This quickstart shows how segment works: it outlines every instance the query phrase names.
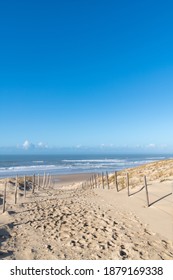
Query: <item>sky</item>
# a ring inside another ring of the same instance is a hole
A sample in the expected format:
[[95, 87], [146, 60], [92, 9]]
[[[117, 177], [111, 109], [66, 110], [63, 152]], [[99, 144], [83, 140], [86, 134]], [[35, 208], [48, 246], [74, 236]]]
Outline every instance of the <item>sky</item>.
[[173, 38], [172, 34], [173, 26], [173, 2], [166, 0], [162, 1], [148, 0], [143, 1], [90, 0], [85, 1], [75, 0], [42, 0], [18, 1], [7, 0], [0, 2], [0, 152], [20, 150], [47, 150], [65, 147], [79, 149], [90, 147], [115, 150], [131, 149], [135, 151], [162, 151], [173, 152], [173, 109]]

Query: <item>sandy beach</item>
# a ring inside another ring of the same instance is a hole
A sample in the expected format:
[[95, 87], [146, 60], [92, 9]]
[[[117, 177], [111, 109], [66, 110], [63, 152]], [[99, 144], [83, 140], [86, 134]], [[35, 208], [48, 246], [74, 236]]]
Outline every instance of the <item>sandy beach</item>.
[[[101, 178], [98, 178], [97, 185], [94, 189], [83, 183], [88, 181], [92, 174], [60, 175], [54, 176], [54, 184], [44, 189], [41, 187], [33, 193], [28, 188], [26, 199], [24, 196], [22, 187], [18, 191], [18, 201], [15, 206], [14, 199], [15, 187], [13, 179], [8, 180], [6, 204], [6, 211], [2, 214], [2, 208], [4, 184], [5, 180], [0, 180], [0, 259], [4, 260], [15, 259], [19, 260], [26, 259], [34, 260], [53, 259], [65, 259], [72, 260], [76, 259], [97, 260], [105, 259], [116, 260], [128, 259], [133, 260], [173, 260], [173, 196], [172, 192], [173, 184], [173, 160], [165, 160], [117, 172], [118, 192], [115, 186], [115, 179], [114, 174], [109, 174], [109, 190], [105, 178], [103, 190]], [[146, 194], [144, 186], [144, 175], [146, 175], [150, 202], [150, 207], [147, 207], [146, 200]], [[127, 171], [129, 175], [129, 182], [130, 196], [127, 195], [126, 178]]]

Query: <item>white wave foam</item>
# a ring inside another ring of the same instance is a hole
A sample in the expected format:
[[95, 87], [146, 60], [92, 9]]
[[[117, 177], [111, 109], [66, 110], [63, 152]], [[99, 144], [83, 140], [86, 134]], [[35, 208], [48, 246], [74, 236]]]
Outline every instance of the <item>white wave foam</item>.
[[126, 168], [133, 167], [151, 162], [159, 158], [149, 157], [147, 158], [138, 159], [136, 158], [130, 158], [118, 159], [114, 158], [112, 159], [108, 158], [100, 159], [70, 159], [66, 159], [61, 161], [61, 162], [53, 164], [43, 164], [42, 165], [43, 161], [32, 161], [32, 165], [14, 166], [10, 166], [5, 167], [1, 165], [0, 170], [0, 176], [13, 176], [16, 174], [20, 175], [21, 174], [26, 174], [41, 173], [48, 172], [54, 174], [66, 174], [71, 173], [90, 172], [94, 171], [97, 172], [106, 171], [121, 170]]
[[78, 163], [79, 161], [79, 163], [82, 162], [89, 162], [87, 163], [94, 162], [106, 162], [110, 163], [108, 162], [116, 163], [123, 162], [127, 162], [124, 158], [123, 160], [117, 159], [91, 159], [91, 160], [89, 159], [87, 160], [62, 160], [62, 162], [69, 162], [73, 163], [74, 162]]
[[18, 166], [14, 167], [0, 168], [0, 172], [4, 171], [8, 171], [12, 172], [15, 171], [13, 172], [20, 171], [31, 171], [36, 169], [39, 170], [37, 169], [41, 170], [54, 169], [55, 169], [58, 167], [54, 165], [36, 165], [32, 166]]

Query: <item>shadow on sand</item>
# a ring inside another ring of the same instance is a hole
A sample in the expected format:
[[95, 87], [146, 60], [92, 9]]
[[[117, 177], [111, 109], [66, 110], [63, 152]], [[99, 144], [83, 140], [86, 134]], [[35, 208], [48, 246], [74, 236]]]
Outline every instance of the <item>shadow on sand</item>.
[[132, 196], [138, 193], [144, 189], [145, 187], [144, 185], [143, 187], [138, 190], [138, 191], [132, 193], [131, 192], [129, 196]]
[[[0, 249], [3, 243], [4, 242], [11, 237], [8, 231], [3, 227], [4, 228], [0, 228]], [[13, 251], [9, 250], [4, 251], [0, 250], [0, 259], [4, 259], [12, 255], [13, 255]], [[13, 227], [13, 225], [11, 224], [7, 225], [10, 227]]]
[[151, 206], [163, 199], [173, 194], [172, 193], [172, 192], [168, 194], [163, 196], [163, 197], [160, 198], [156, 200], [149, 204], [149, 206]]

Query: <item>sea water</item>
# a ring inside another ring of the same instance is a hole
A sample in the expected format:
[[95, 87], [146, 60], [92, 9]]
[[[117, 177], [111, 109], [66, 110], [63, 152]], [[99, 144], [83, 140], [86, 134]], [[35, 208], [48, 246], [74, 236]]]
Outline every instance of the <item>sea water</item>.
[[102, 154], [82, 155], [76, 154], [78, 155], [0, 155], [0, 177], [12, 177], [17, 175], [21, 176], [23, 175], [44, 174], [45, 172], [51, 174], [65, 174], [86, 173], [90, 173], [94, 172], [99, 173], [107, 171], [112, 172], [140, 165], [159, 160], [167, 159], [172, 157], [172, 155], [153, 155], [141, 154], [143, 155], [135, 154], [110, 154]]

